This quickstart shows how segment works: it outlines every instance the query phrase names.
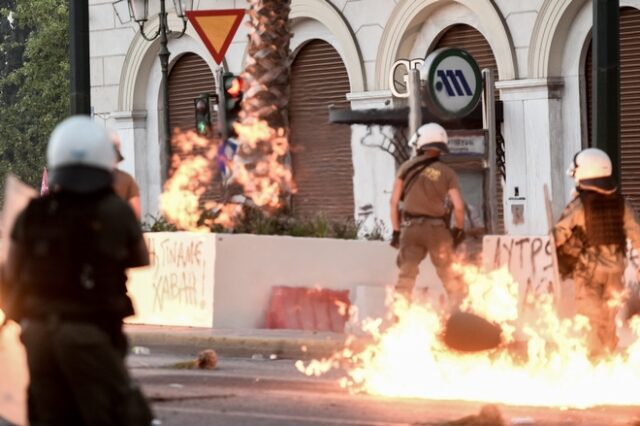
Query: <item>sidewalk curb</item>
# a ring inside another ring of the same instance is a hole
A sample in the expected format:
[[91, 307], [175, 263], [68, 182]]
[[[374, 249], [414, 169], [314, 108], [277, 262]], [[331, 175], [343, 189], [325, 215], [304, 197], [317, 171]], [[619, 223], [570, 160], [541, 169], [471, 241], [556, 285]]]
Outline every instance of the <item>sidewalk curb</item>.
[[153, 331], [130, 329], [124, 328], [131, 346], [141, 346], [160, 351], [164, 348], [177, 352], [193, 355], [204, 349], [215, 349], [221, 356], [250, 357], [258, 355], [268, 358], [274, 355], [278, 358], [297, 359], [303, 359], [326, 358], [344, 347], [344, 338], [339, 335], [329, 338], [310, 337], [306, 338], [295, 337], [237, 336], [207, 334], [200, 331], [191, 333], [187, 332]]

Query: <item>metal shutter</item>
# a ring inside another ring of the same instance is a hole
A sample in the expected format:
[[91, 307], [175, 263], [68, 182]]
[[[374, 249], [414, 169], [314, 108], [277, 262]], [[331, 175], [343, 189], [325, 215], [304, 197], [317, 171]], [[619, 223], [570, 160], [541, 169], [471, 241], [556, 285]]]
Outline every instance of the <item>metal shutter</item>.
[[640, 10], [633, 8], [621, 8], [620, 13], [620, 106], [621, 126], [620, 130], [621, 138], [621, 181], [623, 193], [628, 196], [636, 210], [640, 210]]
[[[212, 95], [216, 93], [216, 88], [213, 74], [206, 62], [198, 54], [188, 53], [179, 58], [170, 71], [168, 80], [169, 98], [170, 127], [173, 132], [178, 131], [195, 130], [195, 112], [194, 99], [201, 94], [208, 93]], [[207, 187], [205, 193], [201, 199], [201, 203], [208, 200], [218, 200], [222, 193], [221, 177], [215, 164], [210, 164], [215, 170], [213, 182]], [[215, 128], [217, 117], [212, 104], [211, 106], [212, 124]], [[178, 152], [172, 141], [171, 152]], [[169, 177], [173, 174], [174, 170], [169, 170]]]
[[[622, 191], [632, 204], [636, 211], [640, 211], [640, 10], [630, 7], [625, 7], [620, 9], [620, 151], [620, 170]], [[589, 139], [589, 146], [592, 146], [592, 115], [592, 83], [593, 85], [591, 44], [590, 42], [585, 63], [586, 90], [588, 110], [587, 120]]]
[[[485, 69], [489, 69], [493, 70], [493, 74], [496, 82], [498, 79], [498, 72], [496, 60], [489, 44], [481, 33], [473, 27], [463, 24], [456, 24], [445, 31], [441, 36], [433, 50], [446, 47], [453, 48], [460, 48], [465, 50], [473, 56], [481, 70]], [[497, 174], [497, 187], [496, 198], [498, 218], [498, 233], [504, 233], [503, 181], [498, 167]], [[499, 96], [496, 88], [495, 98]]]
[[302, 48], [293, 61], [291, 72], [291, 89], [289, 111], [289, 120], [291, 135], [292, 169], [294, 178], [298, 191], [292, 198], [292, 210], [297, 216], [311, 217], [317, 214], [323, 214], [332, 219], [341, 220], [354, 217], [352, 150], [351, 152], [351, 130], [349, 126], [333, 125], [328, 122], [328, 106], [333, 104], [337, 107], [349, 108], [349, 103], [346, 99], [346, 95], [350, 90], [348, 75], [345, 67], [337, 51], [329, 43], [319, 40], [312, 40]]

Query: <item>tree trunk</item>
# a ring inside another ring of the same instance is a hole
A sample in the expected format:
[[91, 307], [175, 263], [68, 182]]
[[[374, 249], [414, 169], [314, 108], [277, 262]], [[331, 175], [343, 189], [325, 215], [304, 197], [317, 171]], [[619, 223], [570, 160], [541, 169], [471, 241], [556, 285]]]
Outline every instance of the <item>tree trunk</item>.
[[266, 121], [270, 127], [275, 129], [287, 127], [287, 107], [289, 99], [289, 82], [290, 64], [289, 45], [291, 37], [290, 26], [288, 18], [291, 0], [248, 0], [250, 4], [248, 14], [250, 18], [250, 25], [247, 66], [242, 76], [246, 85], [241, 114], [241, 122], [253, 123], [255, 119]]
[[[293, 189], [290, 170], [287, 164], [288, 152], [288, 114], [290, 59], [289, 44], [292, 35], [290, 31], [289, 16], [291, 0], [248, 0], [250, 7], [248, 11], [250, 30], [248, 36], [248, 55], [246, 68], [242, 76], [244, 83], [244, 93], [237, 131], [239, 141], [237, 182], [243, 186], [245, 195], [252, 199], [256, 205], [271, 211], [279, 209]], [[265, 196], [274, 192], [277, 187], [276, 196]]]

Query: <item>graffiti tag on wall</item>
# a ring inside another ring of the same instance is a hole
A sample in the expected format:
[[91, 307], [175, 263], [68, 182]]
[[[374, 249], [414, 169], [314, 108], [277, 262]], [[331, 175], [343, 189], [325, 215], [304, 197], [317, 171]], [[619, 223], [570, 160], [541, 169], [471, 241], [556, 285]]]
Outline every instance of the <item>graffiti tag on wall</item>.
[[[519, 283], [519, 292], [520, 300], [532, 292], [538, 294], [545, 292], [553, 292], [553, 269], [549, 236], [524, 236], [490, 235], [483, 238], [483, 260], [485, 268], [491, 270], [506, 266], [515, 280]], [[636, 271], [640, 262], [640, 257], [636, 251], [631, 249], [627, 254], [627, 267], [624, 274], [626, 285], [632, 294], [638, 294], [639, 285]], [[573, 288], [573, 283], [571, 279], [566, 279], [561, 284], [560, 291], [563, 299], [563, 308], [570, 312], [572, 308]]]
[[135, 303], [137, 312], [133, 322], [155, 324], [201, 326], [211, 327], [213, 319], [213, 290], [214, 246], [211, 239], [195, 234], [161, 233], [147, 233], [145, 239], [150, 255], [151, 266], [130, 272], [128, 286]]

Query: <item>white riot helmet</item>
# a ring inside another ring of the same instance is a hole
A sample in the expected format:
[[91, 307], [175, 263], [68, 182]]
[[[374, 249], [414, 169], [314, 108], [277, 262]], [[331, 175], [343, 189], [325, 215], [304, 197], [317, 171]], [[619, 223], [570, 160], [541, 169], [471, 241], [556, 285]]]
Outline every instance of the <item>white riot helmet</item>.
[[66, 119], [57, 125], [50, 137], [47, 150], [47, 163], [49, 171], [49, 185], [73, 192], [86, 193], [95, 191], [110, 186], [112, 181], [112, 174], [116, 159], [116, 154], [107, 130], [87, 116], [77, 115]]
[[448, 138], [446, 130], [440, 125], [436, 123], [427, 123], [418, 128], [418, 129], [409, 142], [409, 145], [413, 147], [418, 151], [429, 149], [436, 149], [443, 153], [449, 153], [448, 144]]
[[577, 153], [574, 157], [573, 162], [567, 171], [568, 175], [574, 178], [577, 185], [582, 186], [590, 186], [605, 190], [614, 190], [616, 186], [612, 178], [612, 163], [607, 153], [597, 148], [587, 148]]

